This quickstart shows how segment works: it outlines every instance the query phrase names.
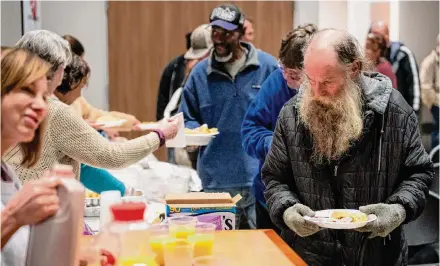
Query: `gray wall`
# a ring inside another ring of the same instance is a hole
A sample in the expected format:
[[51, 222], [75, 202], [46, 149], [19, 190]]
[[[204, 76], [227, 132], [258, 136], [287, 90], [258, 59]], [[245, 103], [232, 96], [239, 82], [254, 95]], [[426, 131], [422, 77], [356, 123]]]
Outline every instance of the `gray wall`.
[[0, 5], [1, 9], [1, 46], [13, 46], [18, 41], [21, 36], [21, 6], [20, 1], [1, 1]]
[[[96, 107], [108, 110], [108, 60], [107, 37], [107, 24], [106, 1], [40, 1], [41, 6], [42, 28], [53, 31], [61, 35], [70, 34], [78, 38], [84, 46], [86, 51], [85, 60], [91, 65], [91, 77], [88, 88], [83, 90], [83, 94], [88, 101]], [[1, 45], [12, 46], [18, 41], [21, 36], [21, 12], [20, 1], [1, 1]]]
[[91, 77], [88, 88], [83, 90], [83, 95], [93, 106], [107, 110], [108, 106], [108, 60], [107, 37], [107, 23], [106, 2], [104, 1], [41, 1], [42, 7], [42, 24], [44, 29], [53, 31], [61, 35], [68, 34], [72, 35], [79, 39], [85, 48], [85, 59], [89, 64], [91, 68]]
[[434, 49], [437, 35], [439, 34], [439, 1], [399, 1], [399, 40], [403, 42], [406, 46], [410, 48], [414, 54], [419, 65], [426, 56]]
[[[399, 1], [399, 40], [403, 42], [413, 53], [419, 66], [425, 57], [435, 48], [436, 38], [439, 33], [439, 1]], [[423, 123], [432, 121], [432, 117], [430, 112], [422, 103], [421, 116], [420, 114], [421, 122]], [[428, 150], [431, 145], [429, 135], [423, 135], [423, 142]]]

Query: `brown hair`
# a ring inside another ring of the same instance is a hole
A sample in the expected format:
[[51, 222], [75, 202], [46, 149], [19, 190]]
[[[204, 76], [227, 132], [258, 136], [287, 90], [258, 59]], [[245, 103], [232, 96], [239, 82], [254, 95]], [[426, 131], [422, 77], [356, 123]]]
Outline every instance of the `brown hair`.
[[64, 35], [63, 38], [64, 39], [70, 44], [71, 50], [73, 53], [81, 57], [82, 56], [84, 55], [85, 51], [85, 50], [81, 42], [77, 39], [71, 35]]
[[11, 47], [3, 46], [1, 46], [1, 54], [3, 57], [3, 54], [9, 50], [10, 48], [11, 50]]
[[65, 68], [62, 82], [56, 89], [57, 92], [64, 94], [66, 94], [73, 90], [78, 88], [78, 86], [83, 86], [87, 84], [89, 79], [90, 72], [90, 68], [86, 62], [77, 55], [73, 55], [72, 60], [69, 65]]
[[285, 67], [290, 68], [301, 69], [304, 67], [303, 63], [304, 59], [304, 48], [307, 44], [309, 40], [317, 30], [316, 26], [312, 24], [305, 24], [299, 26], [295, 29], [287, 34], [285, 38], [282, 40], [279, 54], [279, 58]]
[[[37, 80], [47, 75], [51, 67], [51, 65], [36, 55], [20, 48], [12, 48], [1, 58], [1, 97], [2, 97], [10, 92], [15, 88], [28, 86]], [[40, 126], [36, 129], [34, 137], [30, 142], [24, 143], [20, 143], [24, 156], [22, 164], [28, 167], [35, 165], [39, 158], [41, 150], [42, 139], [45, 126], [45, 121], [40, 124]]]

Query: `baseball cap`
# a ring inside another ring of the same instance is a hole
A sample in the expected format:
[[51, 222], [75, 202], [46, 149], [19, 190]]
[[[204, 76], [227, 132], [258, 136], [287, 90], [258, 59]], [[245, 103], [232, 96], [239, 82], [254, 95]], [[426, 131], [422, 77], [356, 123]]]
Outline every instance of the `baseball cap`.
[[192, 33], [190, 38], [191, 42], [191, 46], [185, 54], [184, 57], [186, 59], [197, 59], [201, 58], [207, 54], [212, 47], [213, 46], [211, 38], [211, 28], [208, 24], [205, 24], [198, 26]]
[[227, 30], [231, 31], [243, 26], [245, 19], [244, 15], [238, 7], [232, 4], [225, 4], [217, 7], [211, 12], [210, 19], [210, 26], [217, 26]]

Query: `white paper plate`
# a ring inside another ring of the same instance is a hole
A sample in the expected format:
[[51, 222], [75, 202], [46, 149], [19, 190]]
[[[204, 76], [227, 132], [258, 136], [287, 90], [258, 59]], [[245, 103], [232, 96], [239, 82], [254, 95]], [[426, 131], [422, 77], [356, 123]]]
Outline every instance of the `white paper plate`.
[[105, 122], [96, 122], [96, 125], [101, 126], [103, 128], [119, 127], [123, 125], [127, 120], [125, 119], [121, 119], [121, 120]]
[[159, 128], [159, 124], [157, 123], [150, 123], [146, 124], [142, 124], [138, 125], [139, 129], [143, 131], [150, 130], [154, 130]]
[[186, 143], [187, 146], [207, 146], [212, 139], [216, 137], [215, 136], [219, 134], [218, 131], [217, 133], [205, 134], [187, 134], [185, 135]]
[[346, 223], [342, 222], [335, 222], [330, 220], [331, 215], [333, 211], [343, 211], [348, 212], [359, 213], [360, 211], [359, 210], [339, 209], [336, 209], [332, 210], [327, 210], [317, 211], [315, 212], [315, 216], [313, 217], [304, 216], [304, 219], [313, 223], [314, 223], [323, 228], [336, 229], [353, 229], [360, 228], [364, 226], [368, 223], [373, 221], [377, 219], [377, 217], [373, 214], [367, 216], [367, 221], [365, 222], [360, 222], [354, 223], [350, 222]]

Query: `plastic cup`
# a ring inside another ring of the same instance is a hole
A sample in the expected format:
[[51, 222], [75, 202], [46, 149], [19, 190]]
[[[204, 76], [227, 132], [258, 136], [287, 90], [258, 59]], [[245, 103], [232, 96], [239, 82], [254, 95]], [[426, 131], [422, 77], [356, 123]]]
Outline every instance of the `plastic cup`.
[[196, 226], [196, 234], [215, 234], [216, 229], [216, 225], [212, 223], [197, 223]]
[[178, 240], [165, 242], [164, 247], [164, 260], [166, 266], [192, 266], [194, 248], [193, 244], [186, 240], [180, 239], [176, 239]]
[[194, 257], [209, 256], [213, 254], [213, 247], [216, 228], [216, 224], [206, 223], [198, 223], [196, 226], [196, 234], [188, 237], [189, 241], [194, 244]]
[[150, 237], [149, 241], [150, 247], [153, 253], [156, 254], [156, 262], [160, 265], [164, 265], [164, 244], [167, 242], [176, 241], [176, 239], [171, 237], [167, 234], [165, 235], [159, 235]]
[[194, 245], [194, 257], [207, 256], [209, 256], [213, 254], [214, 235], [212, 234], [195, 234], [197, 235], [192, 235], [188, 237], [188, 241]]
[[195, 229], [197, 221], [197, 218], [189, 216], [180, 216], [176, 217], [172, 217], [168, 218], [169, 230], [171, 236], [180, 239], [187, 239], [188, 236], [196, 234], [195, 233]]
[[155, 224], [150, 227], [151, 231], [151, 236], [156, 236], [169, 235], [169, 225], [167, 224]]

